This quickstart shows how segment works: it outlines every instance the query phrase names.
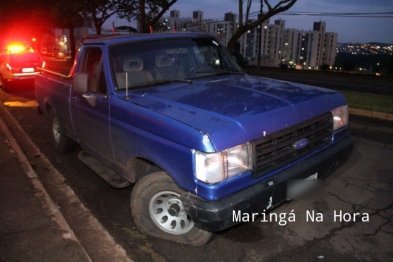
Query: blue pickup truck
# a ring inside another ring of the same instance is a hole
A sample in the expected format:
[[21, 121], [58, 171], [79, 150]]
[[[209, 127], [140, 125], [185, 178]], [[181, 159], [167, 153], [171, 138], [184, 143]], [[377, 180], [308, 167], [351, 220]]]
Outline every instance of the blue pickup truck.
[[349, 155], [354, 140], [348, 134], [348, 109], [346, 100], [340, 93], [331, 90], [247, 75], [213, 36], [199, 33], [162, 34], [115, 36], [87, 39], [81, 44], [73, 67], [67, 76], [43, 69], [36, 77], [35, 87], [39, 110], [50, 118], [50, 130], [55, 147], [60, 153], [80, 149], [79, 158], [116, 189], [133, 185], [130, 203], [131, 213], [139, 230], [148, 235], [196, 246], [206, 244], [217, 231], [221, 231], [241, 222], [233, 214], [260, 214], [293, 197], [288, 194], [291, 182], [323, 178], [332, 172]]

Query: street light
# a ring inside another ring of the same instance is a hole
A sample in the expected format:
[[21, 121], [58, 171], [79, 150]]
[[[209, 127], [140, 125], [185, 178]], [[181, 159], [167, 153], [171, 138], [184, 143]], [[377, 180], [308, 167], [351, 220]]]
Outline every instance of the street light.
[[64, 42], [62, 41], [59, 42], [60, 47], [60, 51], [58, 55], [59, 57], [63, 57], [64, 55]]

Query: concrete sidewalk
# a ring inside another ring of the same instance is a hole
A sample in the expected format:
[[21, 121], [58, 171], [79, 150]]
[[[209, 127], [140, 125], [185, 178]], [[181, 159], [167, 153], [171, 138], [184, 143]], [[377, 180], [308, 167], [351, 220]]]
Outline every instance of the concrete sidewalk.
[[0, 139], [1, 143], [0, 152], [0, 261], [92, 261], [84, 248], [78, 240], [58, 209], [46, 192], [31, 166], [2, 119], [0, 117]]
[[0, 239], [0, 261], [91, 261], [132, 261], [124, 250], [79, 199], [75, 193], [65, 181], [64, 177], [52, 166], [50, 162], [33, 143], [15, 119], [0, 102]]

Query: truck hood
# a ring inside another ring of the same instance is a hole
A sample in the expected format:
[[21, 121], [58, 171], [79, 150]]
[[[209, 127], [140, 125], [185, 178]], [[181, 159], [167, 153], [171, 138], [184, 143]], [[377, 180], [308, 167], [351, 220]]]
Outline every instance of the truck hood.
[[216, 150], [220, 151], [237, 145], [286, 128], [329, 111], [336, 107], [346, 104], [345, 98], [336, 91], [288, 82], [258, 77], [236, 75], [200, 81], [189, 83], [181, 83], [140, 90], [132, 92], [130, 101], [136, 104], [177, 120], [198, 130], [208, 135]]

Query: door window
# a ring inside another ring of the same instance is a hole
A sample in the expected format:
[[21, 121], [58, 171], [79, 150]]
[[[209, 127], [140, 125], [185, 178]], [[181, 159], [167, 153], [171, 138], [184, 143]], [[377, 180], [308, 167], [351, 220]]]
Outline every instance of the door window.
[[81, 67], [79, 72], [88, 74], [88, 91], [94, 93], [102, 94], [106, 94], [107, 89], [105, 77], [104, 72], [102, 65], [102, 50], [99, 48], [89, 48], [85, 50], [84, 57]]

